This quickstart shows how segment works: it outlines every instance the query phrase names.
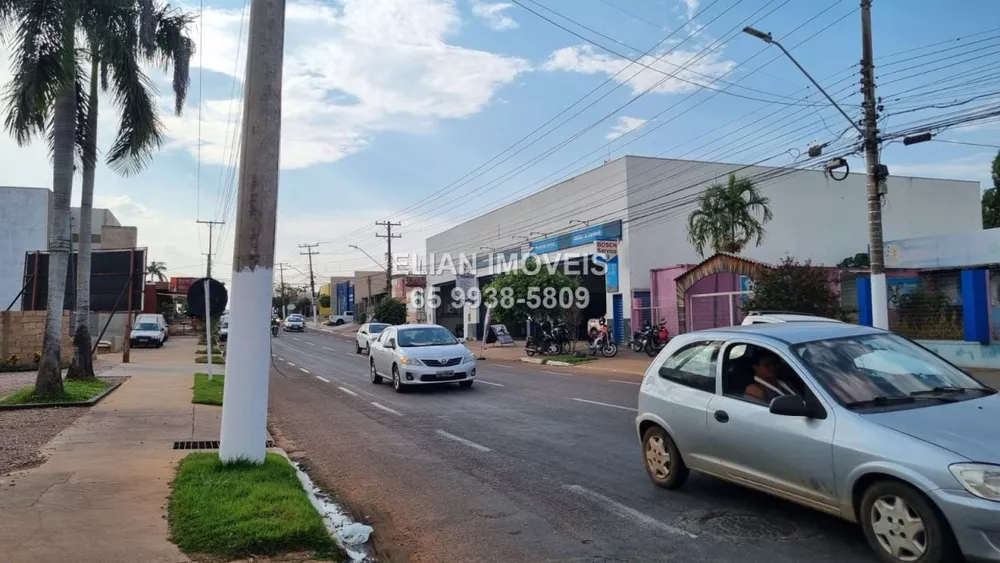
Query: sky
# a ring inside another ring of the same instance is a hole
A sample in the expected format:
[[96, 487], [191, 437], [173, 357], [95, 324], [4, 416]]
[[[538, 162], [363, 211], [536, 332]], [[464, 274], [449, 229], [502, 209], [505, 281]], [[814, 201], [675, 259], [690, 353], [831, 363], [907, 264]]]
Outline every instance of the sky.
[[[771, 157], [765, 164], [794, 164], [813, 142], [847, 150], [853, 135], [848, 123], [776, 48], [739, 31], [747, 24], [773, 34], [854, 119], [860, 117], [857, 62], [862, 58], [858, 0], [399, 0], [294, 0], [287, 3], [277, 260], [287, 264], [286, 282], [306, 282], [309, 262], [298, 245], [320, 243], [312, 260], [318, 279], [381, 267], [386, 241], [375, 237], [377, 220], [400, 222], [393, 252], [422, 252], [426, 238], [493, 208], [626, 154], [748, 163]], [[208, 0], [179, 6], [199, 18], [189, 33], [200, 47], [191, 62], [191, 87], [181, 116], [174, 115], [169, 75], [154, 67], [147, 71], [158, 88], [166, 141], [149, 167], [135, 177], [120, 177], [102, 164], [97, 171], [95, 206], [110, 208], [123, 224], [138, 226], [139, 245], [149, 248], [149, 259], [165, 262], [170, 276], [203, 276], [210, 233], [198, 220], [226, 221], [213, 235], [216, 278], [230, 280], [236, 196], [235, 154], [245, 63], [248, 5], [241, 0]], [[874, 0], [873, 37], [882, 129], [887, 135], [940, 116], [1000, 101], [997, 71], [1000, 60], [1000, 2], [967, 0], [960, 11], [938, 0]], [[990, 186], [989, 166], [996, 148], [934, 141], [905, 147], [898, 139], [886, 144], [882, 159], [892, 174], [972, 180]], [[0, 137], [0, 185], [51, 187], [51, 167], [45, 143], [19, 147], [7, 134]], [[937, 140], [1000, 146], [1000, 122], [994, 121], [939, 132]], [[117, 120], [111, 99], [102, 98], [99, 145], [109, 147]], [[8, 50], [0, 52], [0, 84], [9, 82]], [[852, 170], [863, 170], [863, 160], [850, 156]], [[73, 201], [80, 201], [78, 176]]]

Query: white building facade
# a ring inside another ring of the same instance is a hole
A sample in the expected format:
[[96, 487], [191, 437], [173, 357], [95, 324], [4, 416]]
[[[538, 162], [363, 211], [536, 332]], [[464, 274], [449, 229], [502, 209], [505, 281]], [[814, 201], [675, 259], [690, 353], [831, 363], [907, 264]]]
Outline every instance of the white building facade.
[[[450, 302], [455, 280], [454, 270], [438, 271], [446, 253], [458, 267], [460, 254], [478, 256], [476, 274], [480, 287], [487, 285], [497, 269], [489, 267], [490, 254], [536, 254], [544, 261], [556, 262], [568, 255], [595, 255], [599, 241], [617, 241], [617, 280], [584, 280], [596, 305], [585, 312], [591, 315], [599, 311], [612, 322], [619, 338], [630, 330], [631, 303], [650, 293], [650, 270], [702, 261], [688, 240], [687, 220], [700, 195], [710, 184], [727, 182], [729, 174], [753, 179], [764, 196], [769, 198], [774, 218], [765, 225], [766, 235], [761, 245], [748, 247], [740, 254], [750, 259], [774, 264], [786, 255], [828, 267], [868, 249], [867, 183], [864, 174], [852, 174], [838, 182], [818, 170], [797, 170], [705, 162], [626, 156], [547, 188], [427, 239], [427, 251], [434, 259], [427, 277], [428, 288], [437, 288], [443, 302], [439, 308], [428, 308], [428, 319], [452, 328], [463, 324], [463, 314]], [[884, 240], [962, 233], [982, 230], [979, 182], [889, 176], [883, 208]], [[469, 335], [481, 336], [484, 307], [468, 311]]]
[[51, 201], [52, 192], [45, 188], [0, 187], [0, 312], [12, 305], [11, 310], [20, 310], [20, 298], [24, 277], [25, 252], [42, 251], [48, 250]]

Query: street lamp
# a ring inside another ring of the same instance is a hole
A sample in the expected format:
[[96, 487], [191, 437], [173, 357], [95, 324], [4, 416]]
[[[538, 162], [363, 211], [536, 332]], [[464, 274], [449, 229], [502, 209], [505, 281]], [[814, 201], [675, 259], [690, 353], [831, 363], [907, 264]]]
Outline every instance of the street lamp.
[[529, 236], [519, 235], [512, 235], [511, 238], [514, 239], [522, 239], [526, 242], [530, 241], [530, 237]]
[[589, 226], [590, 221], [580, 220], [570, 220], [569, 223], [571, 226], [576, 223], [580, 223], [587, 227]]
[[529, 237], [536, 234], [541, 235], [543, 238], [549, 236], [549, 233], [534, 231], [529, 233]]
[[[870, 267], [872, 325], [877, 328], [888, 329], [888, 310], [887, 289], [884, 268], [884, 249], [881, 213], [881, 184], [888, 175], [888, 169], [880, 162], [875, 90], [875, 82], [871, 35], [871, 0], [861, 0], [862, 22], [862, 88], [864, 96], [864, 130], [860, 127], [822, 87], [770, 33], [765, 33], [752, 27], [744, 27], [743, 32], [761, 40], [770, 45], [776, 45], [791, 62], [795, 65], [841, 114], [861, 136], [866, 155], [867, 175], [867, 200]], [[840, 167], [841, 162], [831, 161], [826, 168]]]

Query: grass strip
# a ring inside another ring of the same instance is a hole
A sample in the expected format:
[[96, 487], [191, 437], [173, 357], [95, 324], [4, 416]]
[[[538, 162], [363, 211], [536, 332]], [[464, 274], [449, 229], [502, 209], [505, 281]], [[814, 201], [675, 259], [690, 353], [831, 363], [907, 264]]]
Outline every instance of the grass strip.
[[297, 478], [294, 467], [283, 456], [268, 453], [262, 466], [241, 462], [223, 465], [217, 453], [193, 453], [181, 460], [168, 505], [171, 539], [183, 552], [233, 558], [310, 551], [317, 558], [339, 561], [347, 560], [346, 555], [330, 534]]
[[570, 355], [557, 355], [555, 356], [548, 356], [543, 358], [547, 361], [559, 361], [573, 364], [586, 363], [597, 358], [590, 356], [581, 357]]
[[[220, 355], [213, 355], [212, 364], [215, 365], [224, 365], [225, 361], [224, 357]], [[204, 364], [208, 364], [208, 357], [204, 355], [196, 356], [195, 363]]]
[[22, 388], [12, 394], [0, 399], [0, 405], [13, 405], [39, 403], [47, 404], [52, 403], [84, 402], [94, 398], [110, 386], [108, 382], [98, 379], [84, 381], [72, 380], [64, 380], [63, 385], [64, 394], [60, 397], [40, 397], [35, 395], [33, 386]]
[[203, 373], [196, 373], [194, 377], [193, 397], [192, 402], [196, 404], [216, 405], [220, 406], [223, 404], [224, 376], [219, 374], [213, 375], [213, 379], [210, 382], [208, 374]]

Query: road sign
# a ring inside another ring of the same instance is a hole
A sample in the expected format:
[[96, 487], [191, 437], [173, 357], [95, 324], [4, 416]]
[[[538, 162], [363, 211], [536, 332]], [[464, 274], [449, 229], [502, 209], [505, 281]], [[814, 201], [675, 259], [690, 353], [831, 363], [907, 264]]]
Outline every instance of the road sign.
[[199, 318], [205, 318], [206, 308], [206, 293], [205, 284], [208, 283], [209, 295], [209, 305], [208, 309], [210, 316], [219, 316], [224, 312], [228, 301], [228, 293], [224, 285], [217, 280], [210, 278], [201, 278], [192, 283], [187, 293], [188, 307], [189, 315]]

